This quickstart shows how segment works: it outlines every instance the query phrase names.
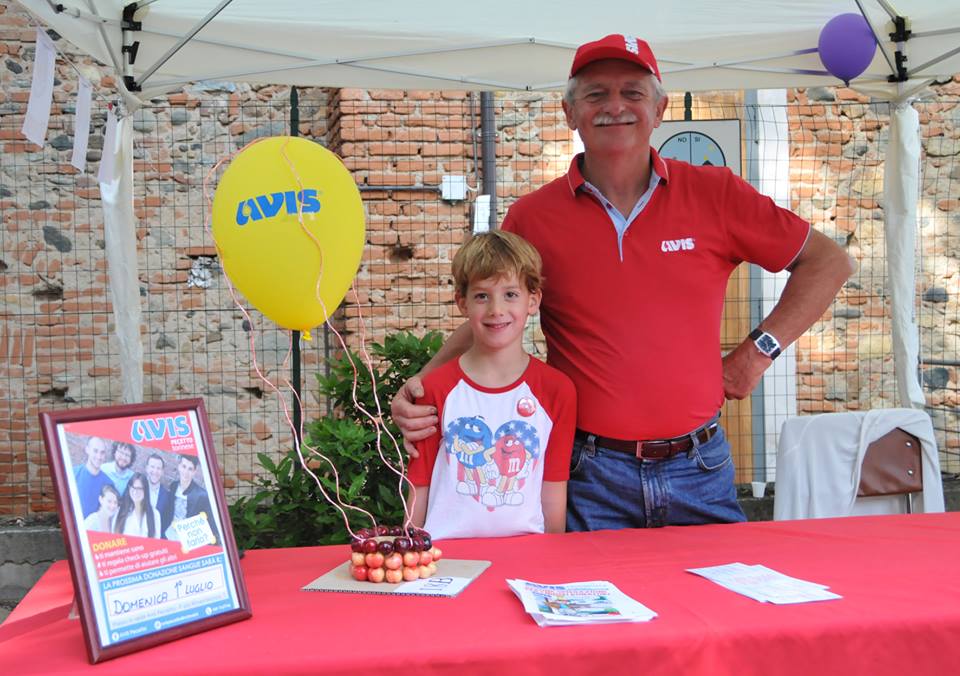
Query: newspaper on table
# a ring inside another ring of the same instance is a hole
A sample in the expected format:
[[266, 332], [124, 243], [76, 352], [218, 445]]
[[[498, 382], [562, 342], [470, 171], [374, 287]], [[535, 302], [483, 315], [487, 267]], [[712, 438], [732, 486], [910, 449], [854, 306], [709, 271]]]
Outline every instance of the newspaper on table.
[[507, 583], [523, 604], [524, 608], [540, 626], [567, 626], [581, 624], [628, 622], [646, 622], [658, 616], [655, 612], [622, 592], [609, 581], [592, 581], [550, 585], [515, 579], [508, 579]]
[[700, 568], [687, 569], [688, 572], [701, 576], [733, 591], [759, 601], [777, 604], [791, 604], [838, 599], [843, 597], [830, 591], [828, 586], [788, 576], [762, 565], [749, 565], [737, 562], [729, 564]]

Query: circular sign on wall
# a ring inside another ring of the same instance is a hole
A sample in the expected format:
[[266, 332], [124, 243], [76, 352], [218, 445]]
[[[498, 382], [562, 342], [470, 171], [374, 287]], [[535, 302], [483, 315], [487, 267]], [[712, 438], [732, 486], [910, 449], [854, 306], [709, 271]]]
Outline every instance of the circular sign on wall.
[[708, 135], [701, 133], [688, 131], [675, 134], [662, 144], [658, 151], [661, 157], [680, 160], [684, 161], [696, 166], [726, 166], [726, 160], [723, 152], [718, 143]]
[[696, 166], [720, 166], [728, 168], [736, 175], [741, 175], [741, 136], [740, 121], [736, 119], [717, 120], [674, 120], [664, 121], [651, 133], [651, 145], [664, 158], [683, 161]]

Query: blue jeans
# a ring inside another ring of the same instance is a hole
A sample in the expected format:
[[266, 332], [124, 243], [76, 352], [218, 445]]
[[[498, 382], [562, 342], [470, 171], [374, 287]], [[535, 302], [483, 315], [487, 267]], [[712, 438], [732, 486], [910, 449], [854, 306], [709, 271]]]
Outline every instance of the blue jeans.
[[642, 460], [630, 455], [577, 439], [574, 443], [568, 489], [567, 531], [653, 527], [746, 521], [745, 517], [736, 499], [735, 472], [729, 446], [722, 429], [718, 428], [717, 433], [704, 445], [695, 445], [691, 451], [665, 460]]

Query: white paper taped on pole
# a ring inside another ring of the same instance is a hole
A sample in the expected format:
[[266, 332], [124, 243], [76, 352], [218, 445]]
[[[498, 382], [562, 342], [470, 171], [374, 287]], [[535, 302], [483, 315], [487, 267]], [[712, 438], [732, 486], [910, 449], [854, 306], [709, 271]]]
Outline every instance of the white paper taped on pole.
[[89, 139], [92, 92], [92, 85], [87, 79], [80, 77], [78, 85], [75, 117], [74, 122], [74, 140], [70, 164], [82, 172], [86, 169], [86, 157]]
[[44, 145], [48, 127], [53, 94], [54, 76], [56, 61], [56, 50], [52, 41], [43, 29], [37, 27], [34, 66], [30, 95], [22, 130], [27, 139], [40, 146]]

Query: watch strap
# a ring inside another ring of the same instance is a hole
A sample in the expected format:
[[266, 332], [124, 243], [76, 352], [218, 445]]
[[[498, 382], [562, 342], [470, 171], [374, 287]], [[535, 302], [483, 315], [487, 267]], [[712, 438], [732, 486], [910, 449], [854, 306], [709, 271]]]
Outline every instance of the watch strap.
[[748, 336], [754, 343], [758, 350], [772, 360], [781, 354], [781, 347], [778, 340], [772, 335], [757, 327], [752, 330]]

